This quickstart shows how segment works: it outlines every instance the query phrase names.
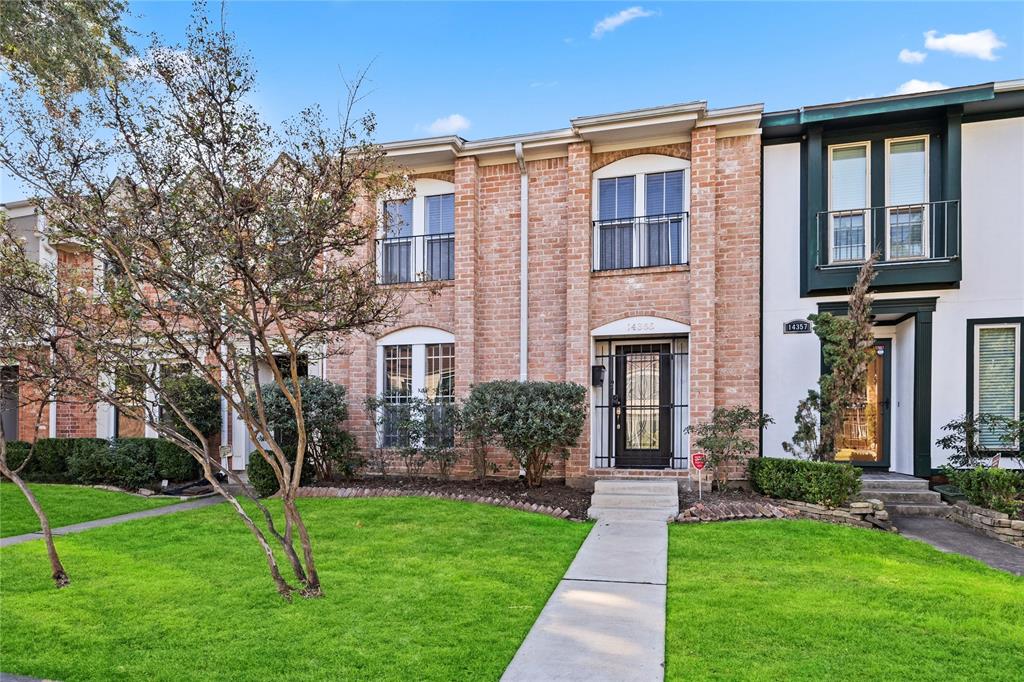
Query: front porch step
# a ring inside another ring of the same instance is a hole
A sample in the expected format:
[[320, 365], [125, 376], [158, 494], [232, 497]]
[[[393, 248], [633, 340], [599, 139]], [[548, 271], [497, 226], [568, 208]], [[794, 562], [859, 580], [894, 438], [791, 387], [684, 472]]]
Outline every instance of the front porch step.
[[594, 493], [657, 493], [667, 495], [678, 495], [678, 480], [659, 480], [600, 479], [595, 482]]
[[590, 518], [605, 520], [640, 520], [665, 521], [678, 514], [678, 487], [675, 481], [650, 481], [600, 480], [595, 483], [595, 489], [588, 512]]
[[929, 490], [929, 483], [927, 479], [905, 478], [871, 478], [866, 476], [862, 478], [862, 491], [914, 491], [921, 490], [925, 491]]
[[862, 490], [859, 496], [863, 499], [877, 499], [885, 503], [887, 508], [895, 504], [936, 505], [941, 504], [941, 496], [938, 492], [914, 489], [915, 490]]
[[892, 505], [886, 504], [886, 509], [889, 513], [890, 517], [895, 516], [930, 516], [944, 518], [950, 514], [951, 510], [950, 506], [944, 503], [938, 504], [894, 504]]
[[611, 508], [600, 508], [592, 506], [588, 510], [588, 518], [604, 521], [650, 521], [667, 522], [678, 515], [678, 506], [674, 509], [662, 509], [630, 508], [621, 507]]

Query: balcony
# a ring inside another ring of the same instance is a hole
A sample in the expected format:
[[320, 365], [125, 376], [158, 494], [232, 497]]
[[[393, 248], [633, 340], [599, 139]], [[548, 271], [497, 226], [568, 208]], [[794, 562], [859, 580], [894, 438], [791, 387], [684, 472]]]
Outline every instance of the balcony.
[[376, 255], [380, 284], [392, 284], [452, 280], [454, 276], [454, 233], [442, 233], [419, 235], [390, 237], [376, 240]]
[[593, 271], [622, 270], [684, 264], [688, 263], [689, 249], [689, 213], [682, 213], [642, 216], [593, 221]]
[[816, 268], [821, 269], [858, 268], [869, 255], [868, 244], [874, 244], [880, 255], [877, 265], [882, 268], [902, 264], [951, 261], [959, 258], [961, 245], [961, 221], [960, 204], [957, 199], [916, 204], [818, 212], [815, 239], [818, 246]]

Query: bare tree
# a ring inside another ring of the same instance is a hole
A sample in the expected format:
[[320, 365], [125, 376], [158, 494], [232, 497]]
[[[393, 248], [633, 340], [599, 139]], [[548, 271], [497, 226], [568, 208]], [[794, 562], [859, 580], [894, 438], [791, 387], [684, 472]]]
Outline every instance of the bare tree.
[[[91, 300], [67, 320], [75, 342], [60, 346], [56, 365], [87, 367], [79, 386], [185, 448], [201, 463], [206, 479], [226, 498], [260, 544], [279, 593], [318, 597], [322, 590], [309, 534], [295, 501], [309, 442], [302, 412], [300, 366], [332, 352], [349, 333], [374, 330], [395, 320], [399, 306], [390, 289], [377, 286], [372, 246], [376, 230], [377, 196], [404, 189], [404, 179], [388, 170], [383, 150], [370, 142], [375, 125], [372, 115], [356, 116], [361, 78], [353, 83], [336, 126], [329, 126], [317, 108], [305, 110], [277, 135], [249, 102], [255, 80], [249, 61], [223, 27], [212, 29], [201, 8], [195, 13], [186, 44], [172, 48], [154, 41], [148, 53], [79, 104], [67, 99], [58, 115], [44, 116], [33, 98], [7, 93], [0, 163], [44, 197], [51, 238], [93, 256], [74, 273]], [[256, 501], [265, 531], [217, 476], [221, 466], [204, 435], [160, 384], [161, 366], [178, 365], [210, 382], [245, 426], [247, 434], [279, 482], [285, 529], [279, 531], [270, 512], [236, 476], [234, 482]], [[259, 375], [276, 383], [296, 415], [295, 456], [284, 451], [268, 422]], [[295, 589], [281, 574], [274, 551], [283, 552], [300, 587]], [[163, 410], [174, 411], [179, 427], [159, 417]]]

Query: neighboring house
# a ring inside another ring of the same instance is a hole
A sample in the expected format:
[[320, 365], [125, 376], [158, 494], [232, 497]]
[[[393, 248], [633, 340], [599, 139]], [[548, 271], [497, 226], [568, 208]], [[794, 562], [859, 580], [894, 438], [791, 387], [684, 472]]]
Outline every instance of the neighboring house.
[[[782, 442], [792, 439], [797, 402], [815, 385], [823, 369], [819, 341], [802, 322], [813, 312], [846, 313], [847, 291], [864, 259], [873, 251], [880, 253], [873, 306], [876, 356], [870, 366], [863, 404], [845, 414], [837, 457], [859, 465], [927, 477], [948, 460], [935, 445], [943, 425], [968, 411], [1016, 417], [1024, 404], [1022, 329], [1024, 322], [1024, 80], [909, 95], [845, 102], [765, 114], [762, 120], [764, 196], [763, 209], [762, 408], [776, 419], [763, 434], [763, 455], [783, 456]], [[981, 445], [999, 448], [997, 433], [983, 432]]]
[[[405, 293], [401, 323], [376, 337], [357, 335], [346, 342], [345, 353], [308, 366], [308, 373], [344, 384], [350, 392], [350, 426], [364, 449], [398, 441], [397, 433], [377, 433], [362, 404], [367, 397], [384, 394], [397, 403], [422, 390], [435, 399], [463, 398], [473, 384], [497, 379], [573, 381], [589, 387], [590, 407], [587, 430], [566, 464], [551, 474], [578, 483], [606, 475], [689, 476], [689, 447], [684, 427], [708, 417], [715, 406], [758, 404], [760, 172], [760, 104], [712, 111], [703, 101], [576, 119], [564, 130], [473, 141], [451, 136], [385, 144], [390, 159], [410, 173], [412, 194], [390, 198], [377, 207], [380, 225], [375, 256], [382, 286], [401, 288]], [[113, 408], [57, 404], [44, 435], [108, 437], [147, 431], [120, 418]], [[227, 465], [243, 469], [252, 448], [239, 424], [226, 419], [222, 439]], [[495, 452], [494, 461], [508, 475], [518, 475], [506, 456]], [[79, 258], [82, 254], [59, 252], [59, 258]]]

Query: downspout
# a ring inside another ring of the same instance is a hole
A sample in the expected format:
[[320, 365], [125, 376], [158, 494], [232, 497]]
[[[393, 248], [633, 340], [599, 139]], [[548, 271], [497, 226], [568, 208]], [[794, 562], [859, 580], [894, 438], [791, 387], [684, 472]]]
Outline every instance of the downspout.
[[520, 173], [520, 331], [519, 355], [520, 365], [520, 381], [527, 381], [528, 377], [528, 268], [528, 175], [523, 153], [523, 146], [521, 142], [515, 142], [515, 154]]

